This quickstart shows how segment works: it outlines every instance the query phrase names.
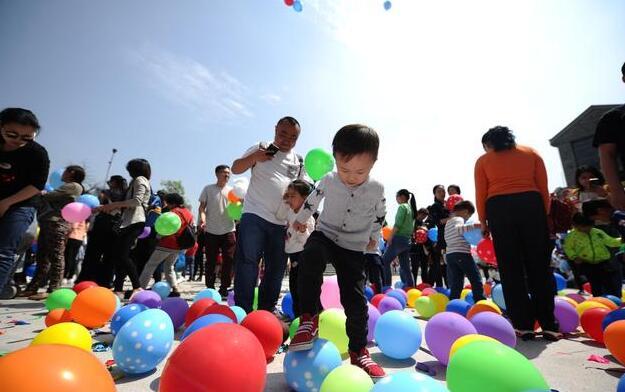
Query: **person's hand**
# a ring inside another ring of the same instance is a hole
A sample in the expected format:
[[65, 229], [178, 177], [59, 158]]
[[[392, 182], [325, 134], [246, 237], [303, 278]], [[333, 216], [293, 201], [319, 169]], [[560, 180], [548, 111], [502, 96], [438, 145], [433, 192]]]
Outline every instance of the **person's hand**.
[[608, 193], [604, 187], [599, 185], [593, 185], [592, 187], [592, 191], [596, 193], [599, 197], [607, 197], [608, 195]]
[[490, 231], [488, 226], [486, 222], [482, 222], [480, 225], [482, 234], [484, 238], [488, 238], [490, 235]]
[[0, 201], [0, 218], [4, 216], [4, 215], [11, 206], [11, 204], [5, 199], [1, 200]]
[[372, 251], [376, 249], [377, 244], [377, 240], [375, 239], [370, 239], [366, 247], [367, 251]]
[[100, 205], [100, 206], [93, 209], [92, 208], [92, 213], [96, 213], [100, 212], [107, 213], [113, 210], [114, 208], [111, 207], [111, 204], [106, 204], [104, 205]]
[[610, 201], [613, 207], [618, 210], [625, 210], [625, 192], [623, 188], [613, 189], [610, 195]]
[[293, 225], [293, 229], [298, 232], [303, 233], [306, 231], [306, 225], [301, 223], [297, 221], [294, 221], [292, 227]]
[[206, 227], [206, 223], [205, 221], [201, 221], [199, 225], [199, 228], [203, 231], [204, 231]]
[[268, 154], [267, 150], [263, 149], [264, 148], [259, 148], [257, 151], [252, 154], [253, 158], [255, 162], [264, 162], [272, 159], [273, 155]]

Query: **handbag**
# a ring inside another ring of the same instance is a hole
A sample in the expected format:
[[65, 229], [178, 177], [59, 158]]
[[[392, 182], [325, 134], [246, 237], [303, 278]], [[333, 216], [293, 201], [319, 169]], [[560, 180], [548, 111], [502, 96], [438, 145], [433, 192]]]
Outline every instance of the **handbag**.
[[176, 241], [180, 249], [189, 249], [195, 246], [197, 240], [194, 231], [191, 227], [191, 223], [188, 222], [182, 232], [177, 236]]

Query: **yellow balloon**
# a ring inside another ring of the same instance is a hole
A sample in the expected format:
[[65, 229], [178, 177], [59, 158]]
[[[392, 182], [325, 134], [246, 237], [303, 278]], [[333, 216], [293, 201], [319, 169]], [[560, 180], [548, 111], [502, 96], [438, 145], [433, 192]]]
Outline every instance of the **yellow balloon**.
[[473, 342], [480, 341], [489, 341], [498, 342], [497, 340], [492, 338], [488, 336], [477, 334], [469, 334], [461, 337], [456, 340], [451, 347], [450, 352], [449, 359], [451, 360], [452, 356], [461, 348]]
[[429, 296], [434, 303], [436, 307], [436, 311], [437, 313], [444, 312], [446, 308], [447, 303], [449, 302], [449, 298], [443, 294], [441, 293], [434, 293], [429, 295]]
[[432, 317], [436, 312], [436, 305], [429, 296], [420, 296], [415, 302], [415, 308], [421, 317], [428, 319]]
[[31, 343], [31, 345], [60, 344], [73, 346], [91, 352], [91, 336], [88, 330], [83, 326], [79, 324], [71, 322], [66, 322], [62, 323], [56, 324], [45, 329], [36, 336]]
[[622, 290], [622, 295], [621, 299], [624, 303], [625, 301], [625, 289]]
[[462, 299], [464, 300], [467, 295], [473, 291], [470, 289], [463, 289], [461, 292], [460, 299]]
[[416, 289], [410, 289], [407, 293], [407, 306], [411, 308], [414, 308], [415, 302], [420, 296], [421, 298], [422, 293], [420, 290]]
[[581, 316], [586, 310], [594, 308], [601, 308], [608, 309], [609, 311], [609, 307], [601, 303], [587, 300], [579, 304], [576, 308], [577, 312]]

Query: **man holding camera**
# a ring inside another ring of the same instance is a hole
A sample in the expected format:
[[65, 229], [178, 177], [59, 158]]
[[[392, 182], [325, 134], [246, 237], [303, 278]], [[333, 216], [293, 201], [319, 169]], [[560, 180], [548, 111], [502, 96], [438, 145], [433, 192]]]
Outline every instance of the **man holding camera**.
[[238, 238], [235, 256], [235, 303], [247, 312], [252, 311], [254, 292], [259, 272], [259, 262], [262, 256], [264, 263], [264, 274], [259, 286], [258, 309], [274, 311], [279, 296], [287, 262], [285, 250], [286, 220], [286, 212], [282, 198], [284, 191], [290, 182], [304, 175], [302, 158], [293, 151], [301, 130], [298, 121], [291, 117], [285, 117], [279, 120], [275, 128], [275, 137], [272, 143], [257, 143], [245, 152], [242, 158], [235, 160], [232, 166], [232, 173], [241, 174], [251, 169], [250, 185], [244, 200], [244, 210], [238, 231]]

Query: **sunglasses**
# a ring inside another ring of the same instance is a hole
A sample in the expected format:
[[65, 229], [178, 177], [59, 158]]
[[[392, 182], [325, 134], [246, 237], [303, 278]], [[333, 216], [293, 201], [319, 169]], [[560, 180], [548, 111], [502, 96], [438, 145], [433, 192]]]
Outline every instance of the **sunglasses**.
[[8, 130], [2, 129], [2, 133], [4, 137], [15, 140], [19, 140], [24, 142], [26, 143], [30, 142], [34, 140], [34, 136], [26, 135], [22, 135], [16, 132]]

